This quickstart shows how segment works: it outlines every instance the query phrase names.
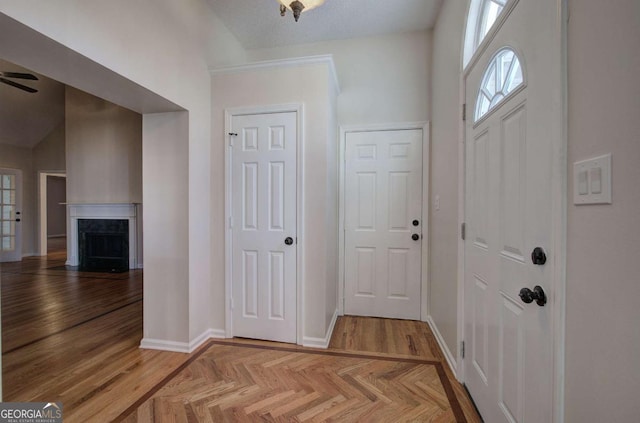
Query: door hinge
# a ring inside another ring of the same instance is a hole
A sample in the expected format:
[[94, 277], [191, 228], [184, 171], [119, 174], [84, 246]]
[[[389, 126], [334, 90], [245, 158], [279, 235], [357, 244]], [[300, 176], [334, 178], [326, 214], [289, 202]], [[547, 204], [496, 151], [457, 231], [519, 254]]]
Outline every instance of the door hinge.
[[461, 225], [461, 238], [462, 240], [466, 240], [466, 223], [463, 222]]
[[462, 120], [465, 121], [466, 121], [466, 103], [462, 105]]
[[464, 359], [465, 357], [465, 342], [463, 341], [461, 341], [461, 348], [460, 346], [461, 358]]
[[234, 308], [234, 303], [233, 298], [234, 297], [230, 298], [230, 307], [232, 311]]
[[229, 228], [232, 229], [233, 227], [233, 218], [231, 215], [229, 218]]

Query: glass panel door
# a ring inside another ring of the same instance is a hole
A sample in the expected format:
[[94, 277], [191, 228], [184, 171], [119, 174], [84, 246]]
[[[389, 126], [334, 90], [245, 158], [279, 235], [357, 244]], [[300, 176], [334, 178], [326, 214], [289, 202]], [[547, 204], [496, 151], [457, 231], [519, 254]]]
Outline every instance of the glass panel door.
[[19, 261], [21, 258], [20, 226], [21, 222], [20, 199], [20, 178], [21, 174], [19, 170], [7, 169], [0, 169], [0, 261]]

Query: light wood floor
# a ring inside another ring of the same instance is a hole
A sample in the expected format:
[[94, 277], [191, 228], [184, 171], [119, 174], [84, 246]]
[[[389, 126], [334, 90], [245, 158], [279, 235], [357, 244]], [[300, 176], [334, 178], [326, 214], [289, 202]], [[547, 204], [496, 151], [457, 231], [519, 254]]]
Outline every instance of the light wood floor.
[[[55, 251], [45, 258], [28, 258], [19, 263], [3, 263], [0, 268], [2, 288], [3, 401], [63, 401], [65, 422], [106, 422], [125, 418], [124, 413], [150, 392], [164, 384], [200, 352], [191, 355], [138, 349], [142, 335], [142, 272], [134, 271], [117, 274], [86, 273], [64, 270], [64, 251]], [[465, 391], [451, 375], [433, 335], [426, 324], [419, 322], [353, 317], [346, 316], [338, 319], [329, 350], [373, 353], [381, 356], [410, 357], [441, 362], [468, 422], [481, 422]], [[259, 344], [304, 350], [303, 347], [263, 342]], [[251, 341], [232, 340], [240, 344]]]

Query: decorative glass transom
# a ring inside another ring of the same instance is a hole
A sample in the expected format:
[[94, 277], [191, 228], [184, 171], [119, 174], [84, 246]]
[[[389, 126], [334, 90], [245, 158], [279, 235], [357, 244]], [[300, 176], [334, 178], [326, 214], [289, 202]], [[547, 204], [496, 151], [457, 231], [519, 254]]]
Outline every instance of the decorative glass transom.
[[493, 25], [502, 11], [506, 3], [506, 0], [484, 0], [478, 22], [477, 27], [477, 31], [474, 49], [478, 47]]
[[477, 49], [498, 19], [509, 1], [510, 0], [471, 0], [467, 20], [464, 49], [463, 64], [466, 67]]
[[523, 84], [523, 73], [520, 61], [514, 51], [509, 48], [504, 48], [496, 54], [489, 64], [484, 74], [478, 95], [475, 111], [475, 123], [479, 120], [486, 114], [495, 107], [510, 93]]

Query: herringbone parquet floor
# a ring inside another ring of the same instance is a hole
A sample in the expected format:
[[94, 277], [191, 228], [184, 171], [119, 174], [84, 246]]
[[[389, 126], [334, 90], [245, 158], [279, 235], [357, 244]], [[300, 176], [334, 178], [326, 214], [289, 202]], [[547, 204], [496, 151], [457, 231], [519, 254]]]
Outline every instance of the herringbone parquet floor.
[[211, 341], [200, 353], [171, 375], [153, 391], [141, 399], [121, 415], [124, 422], [226, 422], [263, 421], [286, 422], [354, 421], [371, 422], [466, 422], [440, 361], [329, 351], [324, 351], [219, 341]]

